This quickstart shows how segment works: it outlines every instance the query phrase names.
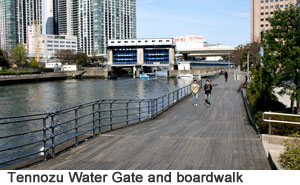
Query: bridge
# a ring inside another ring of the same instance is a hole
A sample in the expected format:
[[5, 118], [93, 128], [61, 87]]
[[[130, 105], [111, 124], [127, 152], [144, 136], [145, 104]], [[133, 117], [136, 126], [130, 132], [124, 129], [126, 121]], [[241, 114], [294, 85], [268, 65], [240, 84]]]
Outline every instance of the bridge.
[[[54, 158], [24, 169], [40, 170], [44, 169], [51, 170], [161, 170], [269, 170], [270, 166], [260, 138], [248, 121], [241, 94], [237, 94], [236, 90], [241, 82], [232, 80], [234, 75], [230, 74], [229, 82], [226, 83], [222, 77], [213, 80], [212, 106], [208, 107], [204, 104], [204, 96], [203, 89], [200, 93], [199, 100], [200, 104], [197, 108], [192, 105], [192, 97], [189, 96], [183, 97], [181, 102], [168, 109], [155, 118], [144, 122], [110, 132], [103, 133], [96, 137], [85, 142], [78, 146], [60, 154]], [[186, 87], [182, 92], [188, 92]]]

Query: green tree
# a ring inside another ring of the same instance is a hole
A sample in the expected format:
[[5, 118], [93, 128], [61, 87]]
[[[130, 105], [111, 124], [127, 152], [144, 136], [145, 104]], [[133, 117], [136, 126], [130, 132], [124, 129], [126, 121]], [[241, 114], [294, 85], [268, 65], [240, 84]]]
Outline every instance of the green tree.
[[8, 59], [8, 55], [6, 51], [1, 49], [0, 50], [0, 67], [8, 67], [9, 65]]
[[278, 87], [282, 87], [281, 94], [286, 94], [290, 95], [292, 100], [296, 99], [297, 103], [297, 108], [299, 111], [300, 95], [300, 30], [300, 8], [298, 8], [294, 5], [290, 5], [287, 9], [283, 10], [277, 9], [274, 13], [273, 17], [266, 19], [269, 21], [272, 28], [268, 30], [264, 33], [262, 45], [264, 49], [263, 65], [267, 73], [271, 75], [271, 77], [274, 81], [274, 85]]
[[231, 61], [237, 65], [239, 65], [242, 72], [244, 69], [245, 64], [246, 66], [248, 52], [249, 50], [249, 61], [250, 65], [256, 65], [260, 63], [260, 57], [259, 53], [260, 47], [260, 45], [261, 44], [253, 42], [255, 43], [250, 43], [246, 45], [240, 45], [236, 47], [236, 49], [231, 57]]
[[77, 53], [76, 60], [76, 64], [79, 65], [84, 65], [88, 63], [88, 57], [86, 53], [79, 53], [81, 52]]
[[30, 67], [34, 68], [38, 68], [38, 63], [35, 58], [33, 58], [30, 63]]
[[63, 64], [74, 64], [75, 61], [77, 56], [75, 52], [72, 50], [59, 50], [55, 52], [54, 56], [60, 60]]
[[26, 65], [27, 50], [26, 49], [24, 45], [22, 44], [17, 44], [16, 48], [11, 49], [11, 59], [18, 65], [24, 65], [22, 66]]

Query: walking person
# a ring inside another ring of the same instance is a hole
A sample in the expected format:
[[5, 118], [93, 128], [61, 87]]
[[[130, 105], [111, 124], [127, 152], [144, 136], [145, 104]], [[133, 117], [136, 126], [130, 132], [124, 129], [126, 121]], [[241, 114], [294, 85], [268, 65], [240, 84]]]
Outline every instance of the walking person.
[[193, 100], [193, 104], [194, 106], [198, 106], [198, 93], [200, 89], [199, 85], [197, 84], [197, 80], [194, 80], [193, 84], [191, 88], [192, 88]]
[[225, 79], [226, 83], [228, 79], [228, 75], [227, 70], [224, 75]]
[[210, 100], [211, 98], [212, 85], [211, 84], [209, 80], [207, 80], [205, 86], [204, 84], [205, 97], [205, 101], [206, 105], [210, 106], [211, 104]]

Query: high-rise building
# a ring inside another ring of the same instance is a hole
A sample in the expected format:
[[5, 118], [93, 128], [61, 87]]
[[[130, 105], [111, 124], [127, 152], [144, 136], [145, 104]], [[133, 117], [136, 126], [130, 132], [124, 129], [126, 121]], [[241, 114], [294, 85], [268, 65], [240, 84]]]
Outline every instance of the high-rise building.
[[10, 49], [16, 46], [17, 43], [28, 43], [28, 27], [34, 25], [38, 25], [39, 29], [39, 34], [48, 34], [53, 35], [57, 34], [62, 35], [70, 35], [77, 36], [78, 51], [86, 53], [89, 55], [94, 54], [105, 54], [108, 40], [111, 39], [132, 39], [136, 38], [136, 0], [0, 0], [1, 5], [4, 7], [0, 9], [0, 38], [1, 48]]
[[43, 34], [52, 34], [52, 35], [56, 33], [58, 31], [56, 30], [55, 9], [56, 1], [54, 0], [43, 0], [42, 8], [43, 12], [42, 14]]
[[17, 4], [15, 0], [0, 0], [0, 6], [1, 4], [0, 13], [0, 48], [1, 48], [8, 51], [9, 50], [15, 47], [17, 43], [17, 25], [16, 10]]
[[94, 53], [99, 54], [105, 54], [108, 40], [113, 39], [131, 39], [136, 38], [136, 0], [79, 0], [79, 13], [78, 31], [79, 45], [79, 50], [86, 53], [90, 55]]
[[251, 0], [251, 42], [260, 42], [261, 38], [260, 37], [261, 32], [270, 28], [270, 24], [266, 19], [271, 16], [272, 16], [274, 11], [278, 8], [282, 9], [286, 8], [291, 4], [296, 4], [297, 2], [296, 1], [298, 0]]
[[57, 32], [61, 35], [71, 35], [71, 23], [72, 9], [71, 5], [72, 0], [58, 0], [58, 28], [59, 32]]

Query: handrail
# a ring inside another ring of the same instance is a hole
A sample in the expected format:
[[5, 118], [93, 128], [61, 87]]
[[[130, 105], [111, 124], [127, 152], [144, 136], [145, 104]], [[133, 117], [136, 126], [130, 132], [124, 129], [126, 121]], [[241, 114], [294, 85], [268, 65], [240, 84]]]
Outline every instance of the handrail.
[[[294, 117], [299, 117], [300, 119], [300, 115], [298, 114], [290, 114], [282, 113], [268, 112], [264, 112], [262, 118], [262, 119], [264, 122], [268, 122], [269, 124], [269, 131], [268, 131], [271, 136], [272, 132], [272, 123], [280, 123], [287, 124], [300, 125], [300, 122], [288, 121], [275, 120], [271, 118], [271, 115], [283, 116]], [[268, 119], [265, 119], [266, 114], [267, 115], [269, 115]]]
[[[157, 98], [147, 99], [103, 99], [63, 109], [57, 111], [40, 114], [0, 118], [0, 151], [0, 156], [5, 156], [0, 158], [0, 168], [1, 168], [23, 161], [34, 158], [39, 154], [45, 162], [49, 157], [54, 158], [58, 152], [62, 151], [71, 146], [76, 146], [87, 138], [94, 137], [105, 132], [150, 120], [155, 118], [191, 94], [191, 85], [187, 85]], [[18, 142], [17, 148], [14, 144]], [[217, 78], [216, 74], [212, 79]], [[1, 143], [6, 143], [2, 146]], [[202, 80], [200, 84], [202, 87]]]
[[248, 119], [252, 126], [260, 137], [261, 137], [261, 133], [258, 126], [253, 117], [250, 109], [249, 103], [244, 91], [242, 89], [241, 92], [244, 104], [248, 118]]

